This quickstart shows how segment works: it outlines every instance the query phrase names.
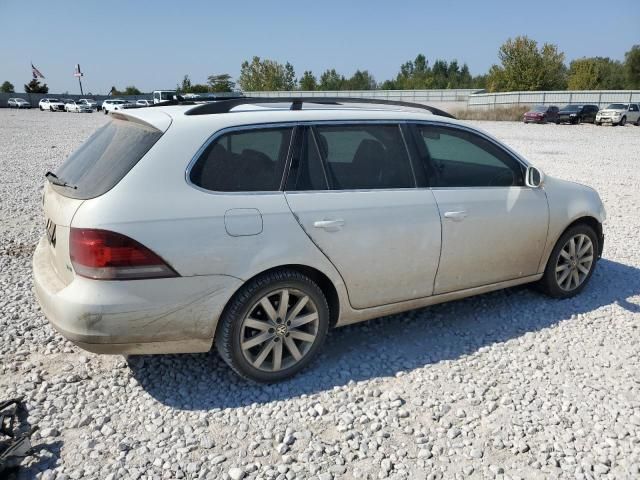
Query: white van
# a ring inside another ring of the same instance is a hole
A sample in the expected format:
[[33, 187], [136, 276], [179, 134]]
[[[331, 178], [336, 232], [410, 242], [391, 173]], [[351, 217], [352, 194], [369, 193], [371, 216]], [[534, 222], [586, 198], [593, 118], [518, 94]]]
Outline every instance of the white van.
[[175, 90], [155, 90], [157, 91], [153, 91], [153, 103], [155, 104], [166, 101], [172, 100], [177, 93]]

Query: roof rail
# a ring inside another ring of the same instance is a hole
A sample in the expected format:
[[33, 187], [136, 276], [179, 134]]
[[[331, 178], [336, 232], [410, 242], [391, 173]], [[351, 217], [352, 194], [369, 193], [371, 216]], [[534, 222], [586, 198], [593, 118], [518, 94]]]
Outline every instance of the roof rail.
[[[236, 106], [251, 104], [280, 103], [291, 103], [290, 110], [301, 110], [303, 104], [341, 105], [342, 104], [372, 104], [398, 106], [426, 110], [435, 115], [451, 118], [455, 118], [454, 116], [444, 111], [437, 108], [422, 104], [391, 100], [364, 98], [340, 97], [236, 97], [238, 98], [217, 99], [210, 102], [200, 104], [184, 113], [187, 115], [201, 115], [227, 113]], [[190, 104], [191, 102], [166, 102], [157, 105], [184, 104]]]

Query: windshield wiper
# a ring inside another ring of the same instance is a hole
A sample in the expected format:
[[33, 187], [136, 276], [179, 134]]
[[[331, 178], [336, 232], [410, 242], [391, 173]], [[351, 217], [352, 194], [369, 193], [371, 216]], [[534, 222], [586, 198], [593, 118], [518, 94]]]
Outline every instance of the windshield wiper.
[[75, 185], [70, 184], [62, 179], [61, 179], [54, 173], [50, 171], [48, 171], [45, 175], [45, 176], [49, 181], [51, 183], [54, 185], [68, 188], [77, 189], [77, 186]]

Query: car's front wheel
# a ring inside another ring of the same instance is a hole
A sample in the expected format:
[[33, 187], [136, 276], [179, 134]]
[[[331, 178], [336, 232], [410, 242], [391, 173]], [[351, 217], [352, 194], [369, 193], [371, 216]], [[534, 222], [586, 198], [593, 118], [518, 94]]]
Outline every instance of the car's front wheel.
[[597, 236], [593, 229], [585, 224], [579, 224], [568, 229], [559, 239], [550, 256], [543, 276], [539, 283], [542, 290], [547, 294], [556, 298], [568, 298], [578, 294], [583, 290], [590, 279], [597, 261], [599, 248]]
[[620, 126], [625, 126], [626, 124], [626, 120], [627, 122], [626, 116], [624, 117], [622, 117], [621, 121], [619, 123]]
[[215, 340], [216, 348], [221, 356], [239, 375], [257, 382], [277, 382], [292, 376], [305, 367], [314, 357], [325, 339], [329, 324], [329, 308], [325, 295], [315, 282], [308, 277], [294, 270], [282, 270], [268, 273], [251, 280], [232, 298], [220, 319]]

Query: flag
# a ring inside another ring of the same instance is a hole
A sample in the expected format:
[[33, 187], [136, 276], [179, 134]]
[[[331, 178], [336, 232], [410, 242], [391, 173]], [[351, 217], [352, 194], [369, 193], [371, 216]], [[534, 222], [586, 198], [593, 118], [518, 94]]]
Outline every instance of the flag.
[[33, 77], [34, 79], [41, 78], [45, 78], [43, 74], [32, 64], [31, 63]]

